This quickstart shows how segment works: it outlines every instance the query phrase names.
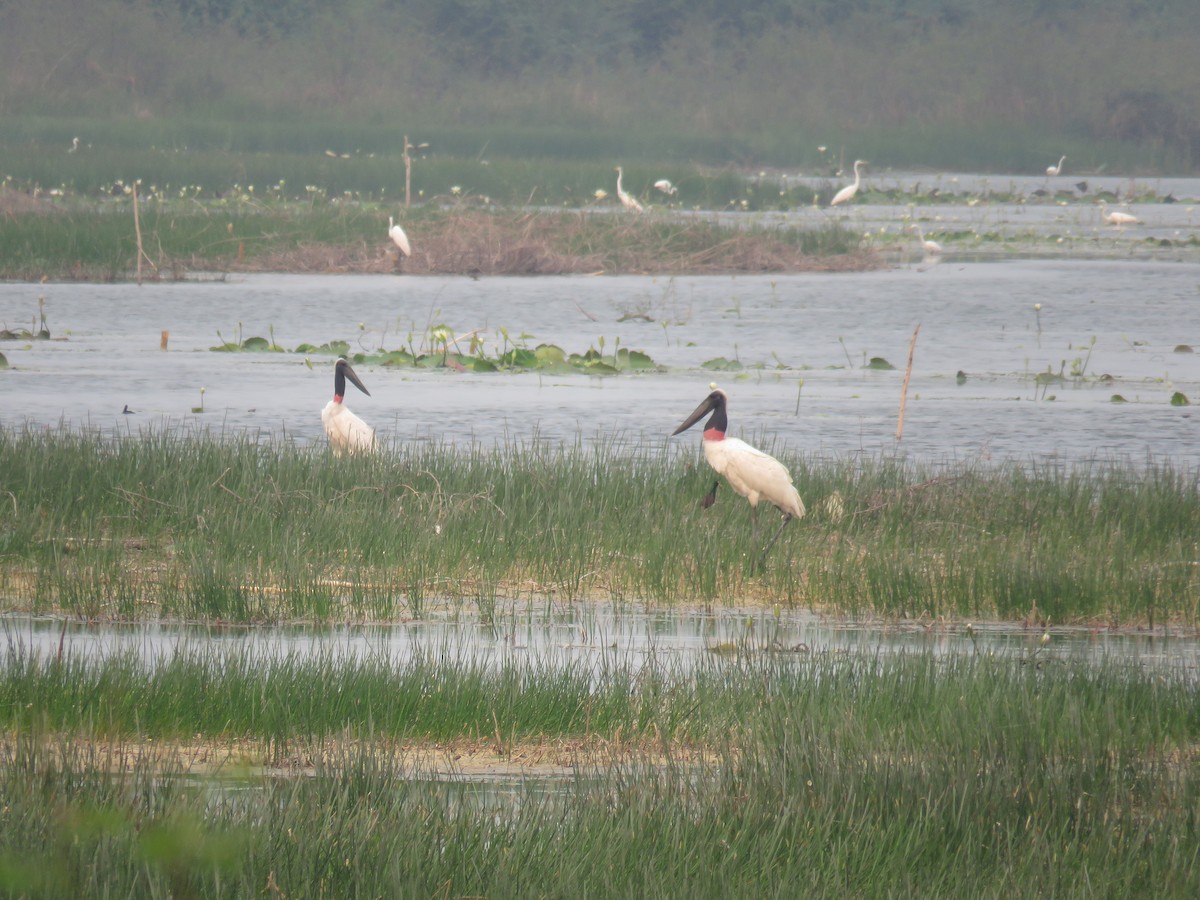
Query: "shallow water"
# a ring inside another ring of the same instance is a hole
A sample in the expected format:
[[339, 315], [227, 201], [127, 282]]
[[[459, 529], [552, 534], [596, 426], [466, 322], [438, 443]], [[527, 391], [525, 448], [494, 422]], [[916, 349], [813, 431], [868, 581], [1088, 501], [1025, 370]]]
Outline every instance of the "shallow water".
[[[417, 441], [504, 443], [538, 434], [544, 440], [590, 440], [618, 433], [659, 446], [716, 381], [730, 392], [731, 432], [821, 457], [902, 452], [919, 460], [1171, 460], [1188, 468], [1200, 465], [1197, 419], [1192, 409], [1169, 404], [1174, 391], [1200, 402], [1200, 354], [1175, 351], [1182, 343], [1200, 349], [1200, 263], [1094, 259], [961, 261], [949, 254], [936, 266], [912, 259], [880, 272], [775, 276], [459, 278], [262, 275], [169, 285], [0, 284], [0, 326], [28, 327], [42, 296], [54, 341], [0, 341], [11, 367], [0, 372], [5, 397], [0, 427], [193, 428], [250, 432], [306, 442], [323, 440], [319, 412], [331, 394], [332, 360], [319, 356], [209, 352], [224, 340], [270, 335], [285, 348], [343, 338], [362, 350], [425, 348], [428, 327], [445, 323], [459, 336], [478, 331], [492, 356], [504, 348], [501, 329], [526, 346], [550, 341], [573, 353], [600, 346], [642, 349], [667, 370], [663, 373], [601, 377], [359, 367], [371, 397], [351, 391], [346, 404], [377, 428], [385, 444]], [[901, 442], [895, 439], [905, 363], [914, 328], [920, 324]], [[710, 371], [702, 364], [721, 356], [749, 367], [738, 373]], [[861, 368], [876, 355], [896, 366], [889, 372]], [[1036, 374], [1064, 372], [1064, 382], [1038, 384]], [[690, 433], [672, 442], [690, 452], [700, 435]], [[168, 351], [158, 349], [162, 330], [171, 332]]]
[[165, 623], [109, 624], [99, 625], [20, 615], [0, 616], [0, 656], [33, 653], [46, 660], [58, 654], [97, 659], [113, 653], [132, 654], [150, 667], [183, 652], [199, 651], [265, 660], [322, 656], [401, 662], [416, 655], [431, 655], [444, 662], [467, 661], [496, 666], [527, 661], [609, 663], [640, 669], [649, 664], [687, 669], [707, 659], [774, 654], [801, 661], [815, 654], [842, 653], [858, 654], [929, 653], [940, 656], [985, 653], [1041, 660], [1066, 659], [1100, 662], [1119, 660], [1149, 667], [1181, 668], [1195, 677], [1200, 660], [1198, 637], [1160, 629], [1153, 633], [1069, 627], [1052, 628], [1045, 644], [1042, 629], [1009, 624], [865, 623], [826, 618], [803, 610], [695, 609], [641, 608], [582, 603], [567, 605], [514, 605], [484, 617], [469, 605], [427, 613], [417, 620], [399, 624], [360, 626], [204, 626]]

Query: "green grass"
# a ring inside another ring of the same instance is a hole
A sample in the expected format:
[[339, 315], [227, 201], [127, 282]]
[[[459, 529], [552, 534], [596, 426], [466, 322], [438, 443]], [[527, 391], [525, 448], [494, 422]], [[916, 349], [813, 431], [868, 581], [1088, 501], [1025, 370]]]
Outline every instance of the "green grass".
[[1168, 465], [1023, 468], [1008, 465], [931, 471], [902, 461], [814, 462], [775, 450], [792, 471], [811, 514], [787, 529], [761, 575], [752, 573], [748, 506], [726, 489], [712, 510], [699, 506], [713, 476], [692, 447], [632, 445], [617, 437], [594, 446], [538, 441], [494, 447], [401, 446], [374, 457], [335, 461], [323, 448], [166, 432], [111, 436], [88, 431], [0, 432], [0, 500], [14, 513], [0, 523], [0, 593], [7, 608], [126, 620], [156, 617], [246, 622], [384, 620], [420, 614], [430, 601], [493, 604], [499, 599], [596, 599], [673, 604], [773, 604], [893, 618], [1024, 619], [1153, 627], [1168, 623], [1194, 628], [1200, 620], [1200, 575], [1195, 564], [1200, 518], [1198, 475]]
[[[659, 664], [641, 678], [619, 663], [598, 673], [589, 689], [578, 667], [520, 662], [487, 673], [473, 664], [295, 662], [222, 665], [217, 656], [177, 657], [152, 672], [120, 656], [84, 663], [9, 659], [0, 677], [10, 729], [0, 746], [5, 828], [0, 833], [0, 887], [12, 894], [243, 896], [252, 894], [434, 896], [791, 896], [795, 895], [1088, 896], [1194, 896], [1200, 885], [1195, 672], [1147, 671], [1125, 664], [920, 655], [878, 657], [786, 654]], [[482, 729], [557, 737], [611, 729], [634, 718], [659, 739], [659, 751], [557, 783], [485, 787], [437, 785], [417, 777], [423, 768], [392, 757], [391, 738]], [[214, 738], [230, 734], [277, 740], [339, 730], [345, 742], [318, 758], [312, 777], [284, 778], [235, 765], [222, 777], [186, 776], [186, 761], [164, 739], [181, 732]], [[683, 738], [707, 740], [713, 752], [701, 762], [684, 750]], [[136, 763], [121, 763], [121, 747], [153, 748]], [[611, 710], [585, 723], [583, 703]], [[115, 746], [93, 739], [98, 734], [125, 735]]]

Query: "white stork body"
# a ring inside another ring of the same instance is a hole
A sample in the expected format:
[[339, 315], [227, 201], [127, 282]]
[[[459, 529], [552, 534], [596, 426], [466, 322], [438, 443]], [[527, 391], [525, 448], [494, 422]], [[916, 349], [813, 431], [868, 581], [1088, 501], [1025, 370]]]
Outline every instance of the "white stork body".
[[853, 200], [860, 186], [860, 167], [866, 164], [864, 160], [856, 160], [853, 167], [855, 177], [853, 183], [844, 187], [835, 194], [830, 203], [831, 207], [836, 206]]
[[1102, 200], [1100, 203], [1102, 216], [1107, 223], [1119, 226], [1139, 224], [1140, 220], [1135, 216], [1131, 214], [1118, 211], [1109, 211], [1106, 202]]
[[344, 406], [343, 400], [347, 378], [366, 395], [370, 396], [369, 392], [344, 358], [339, 358], [335, 366], [335, 384], [334, 397], [326, 405], [320, 415], [332, 450], [337, 455], [373, 452], [376, 448], [374, 431], [360, 418]]
[[1052, 177], [1058, 176], [1062, 172], [1062, 167], [1066, 157], [1063, 155], [1056, 166], [1048, 166], [1045, 171], [1047, 176]]
[[661, 192], [668, 195], [674, 195], [677, 193], [677, 189], [669, 179], [660, 179], [654, 183], [654, 187]]
[[[747, 499], [751, 507], [752, 541], [757, 544], [757, 506], [762, 501], [768, 501], [785, 515], [780, 528], [762, 550], [763, 559], [790, 519], [805, 516], [805, 508], [788, 471], [778, 460], [739, 439], [726, 437], [727, 421], [727, 395], [722, 390], [713, 390], [697, 408], [672, 434], [679, 434], [710, 413], [703, 437], [703, 448], [706, 461], [718, 475], [724, 476], [733, 490]], [[715, 498], [716, 484], [703, 504], [709, 507]]]
[[617, 177], [617, 194], [620, 201], [627, 210], [638, 212], [643, 212], [643, 205], [634, 197], [624, 190], [622, 184], [623, 170], [621, 166], [616, 167]]
[[411, 246], [407, 237], [400, 225], [394, 223], [394, 217], [389, 216], [389, 223], [388, 236], [404, 257], [411, 256]]
[[805, 508], [786, 468], [775, 458], [737, 438], [711, 436], [706, 428], [703, 444], [705, 459], [714, 471], [725, 477], [734, 491], [747, 499], [754, 510], [763, 499], [769, 502], [791, 517], [804, 517]]

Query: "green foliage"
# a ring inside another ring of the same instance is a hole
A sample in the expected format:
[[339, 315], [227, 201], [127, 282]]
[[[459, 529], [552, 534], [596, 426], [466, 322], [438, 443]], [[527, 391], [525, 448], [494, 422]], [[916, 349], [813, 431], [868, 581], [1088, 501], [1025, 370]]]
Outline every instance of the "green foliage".
[[6, 603], [22, 608], [131, 619], [148, 615], [224, 621], [387, 619], [418, 613], [428, 600], [459, 601], [535, 592], [575, 600], [593, 596], [667, 603], [737, 603], [752, 599], [900, 619], [957, 618], [1021, 620], [1035, 614], [1059, 622], [1100, 620], [1112, 625], [1200, 622], [1200, 575], [1193, 564], [1200, 519], [1198, 476], [1166, 467], [1026, 470], [1014, 467], [930, 473], [893, 461], [816, 464], [778, 454], [793, 473], [810, 514], [787, 527], [761, 575], [748, 564], [753, 554], [746, 502], [725, 491], [710, 510], [700, 504], [714, 477], [688, 443], [675, 454], [615, 438], [593, 447], [532, 442], [491, 449], [416, 445], [392, 448], [370, 457], [334, 458], [323, 448], [168, 433], [108, 437], [89, 432], [0, 432], [5, 507], [18, 511], [4, 525], [0, 573]]
[[[495, 668], [423, 658], [406, 662], [268, 659], [184, 653], [150, 668], [122, 655], [75, 661], [6, 657], [0, 675], [3, 714], [22, 723], [0, 737], [0, 788], [8, 827], [0, 831], [0, 892], [13, 895], [308, 896], [317, 888], [330, 896], [794, 896], [798, 885], [815, 895], [1063, 896], [1104, 895], [1190, 897], [1200, 890], [1195, 811], [1200, 804], [1194, 671], [1122, 663], [916, 654], [755, 653], [685, 664], [667, 659], [548, 665], [519, 654]], [[406, 762], [395, 749], [432, 722], [432, 734], [508, 735], [534, 728], [549, 746], [582, 734], [633, 749], [608, 765], [578, 757], [574, 773], [555, 778], [437, 778], [431, 764]], [[214, 774], [197, 773], [197, 757], [172, 748], [171, 738], [183, 733], [225, 764]], [[257, 736], [266, 752], [242, 761], [237, 741]], [[265, 768], [292, 761], [304, 769]]]

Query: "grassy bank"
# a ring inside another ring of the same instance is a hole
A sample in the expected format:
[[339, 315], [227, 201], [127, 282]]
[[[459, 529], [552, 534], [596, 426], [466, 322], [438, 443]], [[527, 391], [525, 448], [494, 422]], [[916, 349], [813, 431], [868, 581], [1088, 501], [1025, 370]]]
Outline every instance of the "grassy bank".
[[[120, 280], [131, 278], [138, 269], [138, 229], [141, 235], [143, 278], [181, 278], [194, 271], [387, 272], [399, 269], [412, 274], [522, 275], [611, 272], [638, 273], [788, 272], [821, 269], [859, 269], [878, 264], [849, 229], [833, 223], [814, 229], [783, 229], [723, 224], [704, 218], [685, 221], [648, 214], [631, 216], [606, 208], [569, 211], [480, 209], [470, 202], [410, 209], [373, 202], [258, 198], [246, 188], [221, 201], [152, 196], [140, 203], [136, 226], [131, 194], [105, 200], [38, 197], [0, 188], [0, 277], [19, 280], [54, 279]], [[411, 257], [400, 259], [387, 236], [388, 218], [398, 214], [414, 248]]]
[[[979, 896], [1126, 896], [1152, 887], [1156, 897], [1193, 896], [1200, 885], [1194, 672], [1147, 672], [1120, 664], [1052, 663], [986, 657], [773, 655], [710, 660], [693, 669], [660, 662], [638, 676], [620, 662], [591, 673], [526, 662], [486, 673], [474, 667], [278, 662], [253, 666], [184, 653], [152, 672], [121, 656], [88, 662], [9, 658], [0, 677], [7, 729], [0, 746], [5, 828], [0, 833], [0, 887], [10, 894], [336, 895], [491, 896], [794, 896], [797, 890], [813, 894]], [[634, 748], [613, 766], [578, 757], [576, 775], [540, 784], [431, 784], [421, 763], [397, 753], [397, 742], [455, 733], [545, 738], [589, 734]], [[199, 776], [171, 738], [179, 735], [225, 741], [257, 737], [268, 757], [233, 758], [220, 774]], [[312, 777], [281, 778], [258, 767], [300, 759]]]
[[241, 622], [300, 620], [387, 620], [420, 615], [428, 602], [462, 601], [486, 614], [504, 600], [548, 598], [719, 604], [766, 603], [899, 618], [1038, 620], [1150, 627], [1169, 622], [1195, 628], [1200, 610], [1196, 536], [1200, 531], [1198, 474], [1160, 466], [1030, 470], [1007, 466], [933, 470], [892, 460], [815, 463], [780, 451], [811, 511], [788, 528], [762, 574], [751, 574], [748, 505], [727, 490], [708, 511], [699, 504], [713, 477], [695, 451], [627, 445], [618, 438], [597, 447], [529, 443], [465, 450], [429, 445], [399, 447], [374, 457], [335, 461], [324, 449], [172, 433], [111, 437], [93, 433], [42, 431], [0, 434], [0, 491], [7, 517], [0, 541], [0, 591], [8, 608], [122, 620], [156, 616]]

